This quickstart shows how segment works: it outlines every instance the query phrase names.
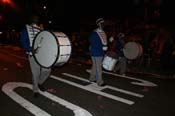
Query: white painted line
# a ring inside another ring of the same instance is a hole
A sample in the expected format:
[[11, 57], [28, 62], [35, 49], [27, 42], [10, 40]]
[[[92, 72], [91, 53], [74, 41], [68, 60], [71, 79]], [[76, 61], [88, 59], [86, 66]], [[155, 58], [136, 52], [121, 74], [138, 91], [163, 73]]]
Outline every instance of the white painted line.
[[119, 101], [126, 104], [131, 105], [135, 104], [134, 103], [133, 101], [129, 100], [119, 97], [112, 95], [99, 91], [97, 91], [91, 88], [84, 86], [83, 86], [79, 84], [77, 84], [73, 82], [63, 79], [62, 79], [59, 77], [58, 77], [51, 75], [50, 77], [52, 78], [60, 81], [71, 85], [77, 87], [78, 87], [85, 90], [98, 94], [106, 97], [114, 100]]
[[122, 93], [123, 93], [137, 97], [143, 98], [144, 96], [144, 95], [133, 92], [132, 92], [125, 90], [114, 87], [110, 86], [108, 86], [106, 87], [112, 90], [118, 91]]
[[68, 73], [62, 73], [62, 74], [70, 77], [76, 79], [86, 82], [88, 82], [90, 81], [81, 77], [76, 76]]
[[17, 82], [11, 82], [4, 84], [2, 88], [2, 91], [6, 94], [12, 99], [19, 104], [24, 108], [28, 110], [30, 112], [36, 116], [51, 116], [51, 115], [39, 108], [25, 99], [19, 95], [15, 92], [13, 90], [18, 87], [26, 87], [32, 89], [32, 86], [28, 84]]
[[[102, 90], [107, 88], [108, 89], [109, 89], [123, 93], [134, 96], [142, 98], [143, 97], [145, 96], [137, 93], [136, 93], [125, 90], [118, 88], [107, 85], [102, 88], [102, 87], [97, 86], [97, 84], [94, 84], [94, 83], [87, 86], [92, 87], [97, 90]], [[85, 79], [82, 78], [71, 74], [66, 73], [62, 73], [62, 74], [70, 77], [76, 79], [87, 82], [89, 82], [89, 80]]]
[[[152, 82], [141, 79], [133, 78], [135, 77], [124, 76], [117, 74], [105, 71], [102, 72], [108, 74], [115, 76], [124, 78], [132, 80], [138, 81], [140, 82], [131, 82], [131, 84], [142, 86], [146, 86], [155, 87], [159, 85], [153, 83]], [[85, 70], [89, 73], [90, 73], [90, 69]]]
[[[39, 108], [22, 97], [15, 92], [13, 90], [18, 87], [25, 87], [31, 89], [32, 89], [32, 85], [26, 83], [18, 82], [9, 82], [5, 84], [4, 84], [2, 88], [2, 91], [6, 94], [12, 99], [23, 107], [36, 116], [51, 116], [51, 115]], [[46, 97], [47, 97], [52, 100], [60, 104], [73, 111], [74, 112], [74, 116], [91, 116], [93, 115], [89, 113], [89, 112], [82, 108], [64, 100], [65, 99], [62, 99], [47, 92], [41, 92], [40, 90], [40, 94], [41, 94]]]
[[59, 98], [47, 92], [43, 92], [45, 93], [40, 93], [43, 95], [56, 102], [60, 104], [73, 111], [75, 115], [73, 116], [92, 116], [92, 114], [91, 114], [87, 111], [82, 108], [80, 108], [80, 107], [73, 104], [64, 100], [64, 99]]

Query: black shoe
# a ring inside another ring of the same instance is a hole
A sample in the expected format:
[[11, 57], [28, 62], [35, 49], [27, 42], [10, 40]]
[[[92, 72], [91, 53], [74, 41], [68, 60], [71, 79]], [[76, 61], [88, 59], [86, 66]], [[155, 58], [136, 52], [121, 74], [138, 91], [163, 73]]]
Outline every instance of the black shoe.
[[103, 84], [98, 84], [98, 86], [102, 87], [106, 86], [106, 83], [101, 83]]
[[39, 95], [39, 93], [38, 92], [34, 92], [34, 96], [36, 99]]
[[45, 90], [46, 92], [46, 90], [43, 85], [39, 84], [38, 85], [39, 89], [44, 92]]

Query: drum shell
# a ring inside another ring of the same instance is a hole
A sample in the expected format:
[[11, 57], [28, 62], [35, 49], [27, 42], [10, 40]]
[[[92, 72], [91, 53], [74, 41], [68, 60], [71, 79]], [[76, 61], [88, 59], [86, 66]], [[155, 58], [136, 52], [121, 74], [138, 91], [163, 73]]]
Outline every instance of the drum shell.
[[102, 65], [105, 70], [112, 71], [113, 70], [115, 66], [118, 61], [118, 58], [116, 53], [114, 52], [110, 52], [112, 51], [109, 52], [105, 55], [103, 60]]
[[56, 66], [60, 66], [66, 63], [70, 59], [72, 48], [71, 47], [71, 43], [67, 35], [62, 32], [53, 32], [55, 35], [58, 41], [59, 50], [58, 59], [56, 63], [55, 64]]

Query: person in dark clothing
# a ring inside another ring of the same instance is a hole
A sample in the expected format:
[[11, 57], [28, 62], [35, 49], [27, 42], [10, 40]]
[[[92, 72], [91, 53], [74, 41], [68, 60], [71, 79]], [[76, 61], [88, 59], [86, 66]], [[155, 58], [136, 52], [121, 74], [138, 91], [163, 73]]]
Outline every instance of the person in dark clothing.
[[172, 62], [172, 58], [173, 60], [172, 54], [174, 50], [174, 36], [173, 36], [169, 38], [165, 41], [161, 54], [160, 59], [160, 60], [162, 64], [161, 63], [162, 71], [166, 73], [165, 74], [169, 77], [170, 77], [173, 75], [173, 71], [172, 67], [173, 69]]
[[127, 59], [124, 55], [124, 52], [123, 52], [125, 44], [125, 39], [124, 41], [125, 36], [124, 33], [119, 33], [117, 37], [115, 45], [116, 45], [115, 48], [116, 53], [118, 57], [118, 62], [114, 68], [114, 72], [120, 71], [119, 72], [119, 74], [123, 76], [125, 76], [126, 71], [127, 67]]

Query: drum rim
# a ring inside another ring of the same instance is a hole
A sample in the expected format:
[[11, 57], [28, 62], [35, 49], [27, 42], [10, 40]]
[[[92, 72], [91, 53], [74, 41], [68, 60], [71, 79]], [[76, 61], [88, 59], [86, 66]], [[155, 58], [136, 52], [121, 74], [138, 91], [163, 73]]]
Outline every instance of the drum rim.
[[[34, 53], [32, 53], [35, 61], [37, 61], [35, 62], [41, 66], [41, 67], [45, 68], [49, 68], [53, 67], [55, 63], [56, 63], [58, 59], [59, 51], [60, 50], [58, 46], [57, 48], [58, 50], [56, 58], [54, 62], [52, 62], [54, 63], [49, 66], [47, 66], [47, 67], [39, 63], [39, 62], [36, 57]], [[35, 35], [32, 45], [32, 49], [34, 49], [34, 44], [38, 35], [43, 32], [50, 32], [54, 37], [57, 43], [59, 43], [56, 36], [53, 32], [45, 30], [43, 30], [39, 32]]]

